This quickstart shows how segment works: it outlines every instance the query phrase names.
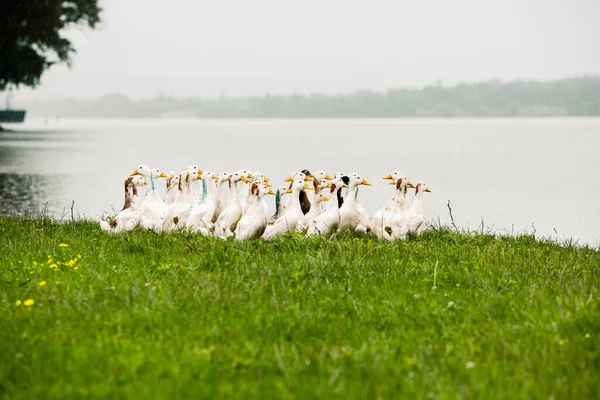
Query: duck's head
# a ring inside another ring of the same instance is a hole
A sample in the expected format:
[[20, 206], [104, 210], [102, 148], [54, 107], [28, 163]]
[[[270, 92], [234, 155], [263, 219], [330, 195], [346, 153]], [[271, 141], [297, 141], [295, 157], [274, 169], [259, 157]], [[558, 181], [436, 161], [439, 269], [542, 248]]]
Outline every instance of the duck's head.
[[315, 197], [315, 202], [318, 204], [322, 202], [326, 202], [329, 201], [329, 197], [322, 193], [317, 193]]
[[198, 169], [194, 169], [196, 170], [188, 170], [187, 173], [187, 179], [189, 183], [201, 179], [202, 173], [202, 171]]
[[151, 170], [151, 175], [153, 179], [163, 178], [167, 178], [167, 174], [166, 174], [159, 169], [157, 168]]
[[239, 172], [234, 173], [229, 175], [229, 182], [233, 184], [233, 183], [237, 183], [241, 181], [243, 182], [250, 183], [251, 181], [245, 176], [238, 171]]
[[397, 190], [404, 191], [406, 191], [407, 187], [411, 188], [415, 187], [410, 180], [405, 177], [407, 176], [401, 175], [396, 177], [395, 182], [394, 180], [390, 181], [390, 185], [395, 185]]
[[306, 182], [302, 179], [297, 179], [292, 183], [290, 188], [287, 191], [287, 193], [291, 193], [295, 191], [300, 192], [298, 191], [305, 190], [313, 190], [313, 188], [312, 188], [306, 184]]
[[293, 182], [297, 180], [312, 181], [313, 177], [309, 175], [306, 174], [307, 170], [303, 170], [306, 172], [298, 172], [288, 177], [283, 181], [286, 182]]
[[432, 192], [424, 182], [418, 182], [416, 186], [414, 186], [416, 193], [416, 194], [420, 194], [424, 192]]
[[198, 170], [199, 168], [195, 165], [190, 165], [188, 166], [187, 166], [185, 170], [187, 171]]
[[240, 169], [242, 170], [237, 171], [237, 173], [244, 177], [248, 179], [252, 179], [256, 176], [249, 171], [245, 169]]
[[271, 186], [268, 182], [269, 180], [265, 175], [260, 172], [256, 172], [252, 175], [254, 175], [254, 177], [252, 180], [252, 182], [256, 182], [260, 184], [264, 184], [269, 187], [271, 187]]
[[146, 165], [141, 165], [135, 169], [130, 175], [131, 176], [140, 175], [144, 177], [145, 178], [149, 178], [151, 174], [151, 172], [150, 168]]
[[222, 172], [217, 175], [217, 184], [221, 184], [224, 182], [228, 181], [231, 174], [228, 172]]
[[343, 178], [341, 177], [348, 175], [344, 172], [338, 172], [334, 175], [334, 179], [337, 178]]
[[137, 187], [146, 186], [148, 183], [146, 179], [142, 176], [140, 175], [136, 175], [130, 178], [133, 185]]
[[323, 171], [321, 170], [322, 171], [318, 171], [311, 176], [313, 176], [315, 180], [332, 180], [333, 178], [331, 177]]
[[331, 196], [336, 196], [336, 192], [340, 190], [345, 186], [344, 177], [347, 181], [348, 180], [350, 179], [345, 176], [343, 177], [334, 177], [329, 183], [328, 187], [330, 188], [330, 192]]
[[253, 182], [251, 185], [250, 194], [259, 198], [261, 198], [267, 194], [274, 195], [276, 194], [271, 188], [263, 184], [257, 182]]
[[395, 171], [383, 177], [384, 180], [391, 180], [395, 182], [400, 177], [404, 176], [401, 172], [397, 171]]
[[218, 180], [218, 176], [210, 171], [203, 171], [201, 175], [201, 179], [208, 181], [213, 180]]
[[372, 184], [368, 182], [368, 181], [358, 174], [357, 173], [353, 173], [348, 176], [349, 177], [349, 181], [348, 186], [352, 187], [356, 187], [360, 185], [372, 186]]
[[175, 175], [171, 178], [170, 179], [170, 187], [173, 187], [178, 186], [180, 179], [180, 175]]
[[323, 180], [325, 179], [321, 180], [314, 180], [313, 182], [313, 186], [316, 193], [318, 193], [322, 190], [331, 186], [331, 183], [327, 180]]

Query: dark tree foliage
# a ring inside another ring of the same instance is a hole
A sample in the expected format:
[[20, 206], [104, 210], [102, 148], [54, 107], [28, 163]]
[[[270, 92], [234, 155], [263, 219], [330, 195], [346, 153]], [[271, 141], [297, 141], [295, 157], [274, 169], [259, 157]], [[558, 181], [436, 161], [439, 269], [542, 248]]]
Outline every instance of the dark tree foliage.
[[22, 85], [34, 87], [39, 83], [42, 73], [55, 63], [68, 62], [75, 51], [70, 41], [61, 35], [64, 29], [71, 26], [81, 26], [94, 28], [100, 20], [100, 8], [95, 0], [0, 0], [0, 91], [10, 86], [16, 87]]

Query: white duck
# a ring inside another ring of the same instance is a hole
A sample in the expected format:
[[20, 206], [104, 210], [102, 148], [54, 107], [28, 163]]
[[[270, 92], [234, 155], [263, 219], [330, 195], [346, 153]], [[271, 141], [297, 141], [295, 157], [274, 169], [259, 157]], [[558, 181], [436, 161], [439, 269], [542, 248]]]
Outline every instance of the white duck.
[[404, 177], [400, 177], [395, 183], [393, 181], [389, 183], [396, 186], [396, 192], [392, 200], [390, 207], [388, 207], [388, 212], [384, 214], [383, 223], [384, 226], [382, 235], [383, 239], [390, 241], [395, 240], [404, 240], [408, 232], [409, 208], [407, 198], [407, 187], [413, 186], [412, 185], [409, 180]]
[[325, 180], [319, 180], [315, 179], [313, 182], [314, 195], [310, 197], [312, 197], [310, 210], [304, 215], [302, 219], [298, 224], [295, 232], [302, 232], [306, 231], [310, 222], [315, 218], [323, 212], [322, 204], [329, 200], [325, 195], [321, 194], [321, 191], [326, 188], [331, 188], [331, 183]]
[[316, 234], [323, 235], [330, 235], [336, 232], [340, 222], [340, 216], [338, 195], [344, 185], [344, 183], [340, 177], [336, 177], [331, 182], [329, 199], [326, 204], [324, 212], [317, 216], [308, 224], [307, 235], [312, 235]]
[[421, 197], [424, 192], [431, 192], [428, 186], [423, 182], [418, 182], [415, 188], [415, 198], [413, 202], [411, 210], [409, 215], [408, 228], [409, 233], [414, 233], [418, 235], [425, 229], [424, 218], [423, 202]]
[[177, 197], [178, 191], [179, 191], [179, 187], [180, 175], [178, 175], [172, 174], [174, 175], [170, 178], [166, 178], [169, 183], [164, 199], [165, 204], [169, 205], [173, 203]]
[[237, 185], [238, 196], [243, 212], [246, 208], [247, 204], [247, 199], [249, 192], [249, 183], [251, 183], [251, 179], [255, 176], [249, 171], [244, 169], [240, 169], [237, 173], [244, 177], [246, 180], [240, 180]]
[[[308, 170], [302, 170], [304, 171], [294, 173], [293, 175], [286, 178], [283, 182], [290, 182], [289, 188], [291, 188], [293, 183], [297, 180], [312, 181], [313, 179], [312, 175], [310, 174]], [[304, 190], [300, 190], [298, 194], [303, 214], [306, 214], [310, 210], [311, 204], [307, 194]], [[292, 196], [286, 198], [286, 201], [281, 203], [282, 210], [284, 214], [292, 203]]]
[[235, 232], [235, 238], [240, 241], [249, 239], [258, 238], [262, 236], [267, 226], [267, 215], [262, 204], [263, 197], [268, 194], [275, 195], [275, 194], [267, 185], [256, 182], [251, 183], [251, 192], [248, 201], [248, 206], [246, 211], [238, 223]]
[[329, 199], [326, 194], [322, 193], [318, 193], [315, 197], [310, 210], [304, 217], [302, 221], [297, 224], [296, 233], [307, 232], [310, 223], [316, 218], [323, 213], [321, 205], [324, 203], [328, 205]]
[[222, 172], [217, 175], [215, 190], [213, 198], [215, 202], [215, 211], [212, 222], [215, 223], [218, 217], [226, 207], [226, 205], [222, 198], [222, 188], [223, 184], [229, 180], [230, 173], [226, 172]]
[[277, 189], [275, 197], [275, 211], [269, 220], [269, 224], [272, 225], [279, 217], [283, 215], [284, 211], [282, 204], [287, 201], [288, 196], [287, 192], [288, 190], [288, 186], [282, 186]]
[[122, 209], [110, 222], [106, 221], [100, 221], [101, 228], [109, 233], [117, 233], [123, 231], [133, 230], [140, 222], [139, 208], [140, 202], [140, 197], [138, 191], [138, 187], [147, 185], [146, 179], [139, 175], [130, 177], [124, 182], [125, 196], [125, 201]]
[[205, 236], [209, 235], [214, 226], [212, 221], [215, 210], [215, 193], [217, 176], [209, 171], [204, 171], [201, 176], [202, 188], [202, 194], [199, 203], [195, 204], [192, 208], [186, 224], [192, 231], [200, 233]]
[[168, 210], [168, 206], [164, 202], [156, 189], [155, 184], [155, 179], [166, 177], [166, 175], [158, 169], [151, 169], [146, 165], [141, 165], [129, 176], [141, 175], [151, 184], [140, 207], [141, 226], [147, 229], [154, 229], [156, 225], [161, 223]]
[[194, 205], [195, 194], [191, 183], [198, 180], [202, 170], [193, 169], [189, 170], [186, 169], [180, 173], [176, 196], [173, 202], [169, 204], [167, 212], [164, 219], [157, 229], [163, 231], [169, 231], [180, 228], [185, 226], [191, 210]]
[[290, 189], [287, 190], [287, 193], [291, 194], [291, 203], [283, 215], [276, 220], [274, 224], [269, 226], [262, 237], [266, 240], [271, 240], [276, 237], [283, 235], [289, 232], [295, 232], [298, 223], [304, 215], [302, 211], [299, 196], [300, 190], [312, 190], [312, 188], [307, 185], [303, 179], [298, 179], [293, 182]]
[[232, 236], [237, 224], [242, 216], [243, 211], [238, 192], [238, 184], [240, 181], [245, 182], [250, 182], [247, 178], [238, 172], [229, 175], [229, 184], [228, 205], [219, 216], [215, 224], [214, 236], [222, 238], [226, 238]]
[[356, 232], [358, 227], [360, 229], [362, 220], [362, 216], [357, 203], [357, 188], [361, 185], [373, 186], [368, 181], [357, 174], [351, 174], [349, 177], [349, 184], [348, 182], [349, 190], [348, 195], [340, 209], [340, 224], [337, 231], [337, 235], [341, 235], [349, 231]]
[[[262, 184], [268, 187], [271, 187], [269, 180], [265, 175], [260, 172], [254, 172], [253, 177], [254, 175], [254, 177], [251, 182], [254, 183]], [[249, 198], [251, 195], [251, 189], [252, 185], [250, 183], [249, 188], [248, 194], [246, 197], [246, 203], [245, 207], [243, 204], [244, 210], [242, 211], [246, 212], [248, 201], [249, 203]], [[268, 206], [264, 198], [264, 196], [261, 200], [261, 204], [262, 204], [266, 215], [267, 213], [268, 215]]]
[[[384, 239], [384, 220], [388, 212], [394, 208], [395, 191], [394, 193], [385, 205], [375, 213], [372, 219], [370, 224], [373, 234], [380, 240]], [[401, 172], [395, 171], [392, 173], [387, 175], [382, 179], [388, 180], [388, 179], [395, 183], [400, 179], [404, 181], [410, 187], [412, 187], [412, 184]]]

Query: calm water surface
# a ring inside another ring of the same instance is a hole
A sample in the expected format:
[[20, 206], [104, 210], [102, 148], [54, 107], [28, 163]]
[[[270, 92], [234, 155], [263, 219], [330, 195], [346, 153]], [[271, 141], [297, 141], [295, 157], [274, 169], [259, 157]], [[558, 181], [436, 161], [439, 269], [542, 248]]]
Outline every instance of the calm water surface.
[[500, 232], [533, 232], [562, 239], [569, 238], [594, 245], [600, 244], [600, 119], [429, 119], [373, 120], [212, 120], [190, 119], [116, 120], [28, 120], [25, 124], [9, 126], [13, 132], [0, 132], [0, 213], [19, 213], [44, 210], [58, 217], [68, 213], [73, 200], [76, 215], [95, 219], [123, 205], [122, 181], [140, 164], [178, 171], [192, 163], [215, 172], [245, 169], [262, 172], [278, 183], [292, 172], [306, 168], [312, 171], [323, 170], [331, 174], [339, 171], [360, 173], [375, 185], [361, 189], [359, 199], [371, 215], [392, 195], [393, 189], [380, 178], [395, 170], [403, 171], [413, 182], [425, 181], [434, 192], [425, 194], [426, 215], [431, 219], [449, 220], [446, 203], [450, 200], [457, 225], [480, 230], [481, 223]]

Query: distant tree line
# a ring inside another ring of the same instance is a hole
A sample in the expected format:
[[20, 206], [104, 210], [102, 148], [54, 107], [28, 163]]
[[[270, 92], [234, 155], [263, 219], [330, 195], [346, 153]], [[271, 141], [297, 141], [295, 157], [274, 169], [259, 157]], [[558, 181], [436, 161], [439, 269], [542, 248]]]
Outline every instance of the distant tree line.
[[78, 100], [72, 99], [48, 101], [36, 101], [20, 105], [28, 107], [30, 116], [93, 117], [141, 117], [192, 116], [210, 118], [358, 118], [427, 117], [557, 116], [600, 116], [600, 76], [585, 76], [580, 77], [543, 82], [537, 81], [516, 81], [504, 83], [497, 81], [457, 85], [445, 87], [440, 84], [417, 89], [392, 89], [384, 92], [360, 91], [348, 94], [330, 95], [321, 94], [301, 95], [270, 95], [242, 98], [231, 98], [223, 97], [216, 99], [183, 98], [161, 95], [153, 99], [134, 101], [121, 94], [112, 94], [93, 100]]

